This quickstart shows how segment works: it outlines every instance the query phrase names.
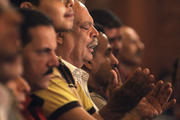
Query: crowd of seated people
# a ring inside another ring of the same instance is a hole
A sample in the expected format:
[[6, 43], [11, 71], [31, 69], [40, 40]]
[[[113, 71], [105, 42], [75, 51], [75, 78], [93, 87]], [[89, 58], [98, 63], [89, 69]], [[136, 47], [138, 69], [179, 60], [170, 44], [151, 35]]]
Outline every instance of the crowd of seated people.
[[[137, 67], [141, 64], [141, 53], [144, 49], [144, 45], [140, 40], [135, 30], [128, 26], [123, 25], [120, 21], [118, 17], [114, 17], [112, 13], [102, 10], [89, 13], [85, 5], [85, 1], [81, 0], [0, 0], [0, 91], [0, 120], [146, 120], [153, 119], [161, 114], [176, 103], [176, 98], [170, 99], [173, 91], [172, 86], [170, 82], [157, 81], [155, 77], [148, 68]], [[102, 24], [98, 19], [103, 20]], [[99, 16], [100, 18], [94, 17]]]

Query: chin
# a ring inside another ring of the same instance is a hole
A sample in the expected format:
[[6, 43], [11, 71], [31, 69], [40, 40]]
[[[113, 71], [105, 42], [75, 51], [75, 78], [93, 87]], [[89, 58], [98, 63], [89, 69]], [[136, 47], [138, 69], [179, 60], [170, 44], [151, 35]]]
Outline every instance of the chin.
[[56, 31], [65, 32], [66, 32], [72, 29], [73, 25], [74, 24], [66, 23], [68, 24], [63, 24], [56, 26]]
[[92, 61], [93, 57], [92, 54], [91, 57], [90, 55], [86, 61]]
[[25, 108], [23, 103], [19, 103], [18, 106], [19, 110], [24, 110], [24, 108]]
[[141, 60], [139, 59], [133, 59], [135, 60], [131, 60], [131, 63], [135, 65], [140, 65], [141, 64]]
[[68, 31], [72, 29], [73, 27], [73, 23], [65, 23], [62, 28], [64, 28], [64, 31]]
[[49, 83], [50, 79], [44, 79], [41, 81], [40, 88], [43, 89], [44, 89], [48, 87], [49, 85]]

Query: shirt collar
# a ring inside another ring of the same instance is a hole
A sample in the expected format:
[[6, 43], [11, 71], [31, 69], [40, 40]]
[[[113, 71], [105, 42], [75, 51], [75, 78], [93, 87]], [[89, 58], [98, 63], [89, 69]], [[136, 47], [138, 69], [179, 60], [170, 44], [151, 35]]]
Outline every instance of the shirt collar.
[[[61, 58], [60, 58], [63, 63], [67, 66], [75, 78], [76, 76], [76, 79], [79, 78], [85, 81], [88, 81], [89, 75], [87, 72], [79, 68], [78, 68], [75, 66], [66, 61]], [[78, 81], [79, 81], [79, 80], [78, 79]]]

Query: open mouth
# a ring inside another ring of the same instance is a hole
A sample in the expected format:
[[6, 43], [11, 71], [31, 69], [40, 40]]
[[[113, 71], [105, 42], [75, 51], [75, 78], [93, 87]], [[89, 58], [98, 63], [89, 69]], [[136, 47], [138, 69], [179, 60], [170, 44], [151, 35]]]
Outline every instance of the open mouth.
[[93, 38], [95, 39], [90, 43], [88, 44], [87, 48], [92, 52], [94, 52], [94, 48], [97, 47], [98, 43], [98, 39], [97, 38]]

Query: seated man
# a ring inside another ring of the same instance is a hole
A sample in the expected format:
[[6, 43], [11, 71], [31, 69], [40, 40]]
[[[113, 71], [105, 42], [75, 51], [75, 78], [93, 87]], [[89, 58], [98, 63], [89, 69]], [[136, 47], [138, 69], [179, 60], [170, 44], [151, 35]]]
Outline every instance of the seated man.
[[[144, 50], [144, 45], [139, 36], [133, 28], [127, 26], [123, 26], [119, 28], [117, 32], [118, 35], [122, 37], [121, 38], [122, 47], [118, 49], [116, 53], [113, 54], [117, 57], [117, 58], [119, 62], [118, 67], [121, 74], [121, 76], [123, 79], [124, 82], [130, 74], [134, 71], [136, 67], [140, 65], [142, 61], [142, 54]], [[111, 44], [113, 44], [112, 42]]]
[[52, 21], [47, 17], [41, 13], [39, 12], [26, 9], [21, 9], [23, 10], [19, 10], [24, 19], [23, 23], [20, 30], [21, 32], [21, 37], [22, 49], [23, 61], [24, 69], [23, 76], [27, 81], [31, 87], [31, 91], [27, 98], [25, 105], [25, 110], [21, 113], [23, 113], [24, 119], [31, 120], [38, 120], [36, 119], [44, 120], [45, 118], [43, 115], [42, 111], [40, 108], [43, 102], [40, 98], [34, 95], [32, 95], [32, 93], [38, 90], [48, 87], [50, 79], [50, 75], [52, 72], [53, 67], [57, 65], [58, 63], [56, 56], [55, 51], [57, 45], [56, 40], [56, 36], [55, 29], [54, 29]]
[[[100, 104], [98, 101], [95, 101], [95, 103], [99, 103], [97, 105], [101, 104], [102, 106], [102, 102], [106, 102], [105, 99], [100, 99], [105, 93], [108, 88], [108, 86], [112, 84], [113, 79], [112, 78], [112, 73], [116, 73], [115, 72], [112, 68], [113, 64], [117, 63], [115, 58], [113, 57], [112, 50], [108, 41], [104, 34], [100, 33], [98, 37], [99, 43], [94, 53], [94, 57], [92, 61], [85, 64], [84, 68], [87, 70], [90, 75], [89, 83], [90, 89], [96, 93], [92, 95], [96, 95], [100, 98], [95, 100], [99, 100], [100, 100]], [[141, 101], [132, 111], [123, 118], [121, 118], [127, 120], [131, 119], [131, 120], [136, 118], [137, 120], [140, 119], [144, 119], [152, 117], [161, 113], [166, 109], [170, 107], [176, 101], [172, 100], [168, 102], [168, 100], [172, 92], [172, 89], [170, 83], [163, 83], [161, 80], [156, 86], [152, 92], [144, 98]], [[131, 102], [124, 102], [124, 105], [125, 103], [127, 108], [129, 103]], [[134, 116], [134, 112], [139, 114], [135, 116]], [[133, 89], [132, 85], [129, 89]], [[116, 100], [119, 102], [122, 100]], [[103, 90], [99, 89], [103, 88]], [[115, 105], [113, 109], [115, 109]], [[115, 75], [114, 78], [116, 78]], [[128, 93], [128, 89], [125, 90], [127, 90]], [[160, 89], [159, 90], [159, 91], [156, 90]], [[124, 87], [123, 85], [122, 88]]]
[[[92, 61], [86, 62], [82, 69], [86, 70], [89, 74], [88, 87], [89, 88], [91, 97], [94, 102], [98, 107], [100, 109], [101, 109], [107, 104], [108, 94], [108, 88], [113, 79], [112, 80], [113, 76], [114, 69], [112, 72], [112, 67], [113, 67], [118, 64], [118, 60], [116, 59], [112, 53], [112, 50], [110, 45], [105, 35], [105, 34], [100, 33], [100, 34], [98, 37], [98, 45], [94, 50], [93, 56], [94, 56]], [[115, 87], [118, 83], [116, 83]]]
[[[116, 102], [114, 100], [122, 95], [122, 94], [118, 96], [118, 93], [124, 93], [127, 88], [125, 86], [122, 90], [118, 90], [112, 100], [116, 104], [107, 103], [109, 104], [104, 111], [100, 111], [101, 115], [97, 112], [95, 112], [92, 104], [89, 98], [85, 95], [84, 88], [80, 84], [82, 79], [79, 79], [72, 74], [74, 70], [81, 67], [86, 62], [91, 60], [93, 56], [92, 57], [93, 48], [97, 45], [93, 46], [95, 39], [98, 34], [93, 25], [94, 24], [92, 19], [88, 12], [87, 8], [81, 3], [75, 2], [74, 10], [75, 14], [75, 17], [73, 29], [67, 33], [61, 33], [62, 39], [59, 38], [57, 41], [58, 43], [57, 55], [67, 59], [67, 61], [60, 59], [60, 64], [58, 68], [54, 70], [54, 72], [52, 76], [52, 80], [48, 89], [38, 91], [36, 94], [45, 100], [43, 107], [43, 109], [48, 118], [52, 120], [69, 119], [74, 120], [78, 119], [82, 119], [93, 120], [94, 118], [99, 119], [106, 119], [105, 113], [113, 116], [112, 112], [106, 111], [111, 105], [116, 105], [120, 108], [118, 104], [119, 98]], [[133, 101], [132, 106], [123, 111], [118, 111], [116, 108], [117, 113], [122, 115], [134, 107], [139, 101], [142, 97], [148, 93], [151, 88], [151, 78], [149, 72], [144, 72], [140, 70], [132, 77], [131, 77], [130, 81], [127, 86], [132, 82], [135, 84], [134, 79], [139, 81], [137, 86], [135, 85], [141, 92], [136, 99], [130, 99]], [[64, 53], [65, 49], [68, 53], [69, 57], [65, 56], [68, 55]], [[70, 46], [73, 46], [73, 49], [69, 50]], [[108, 110], [113, 110], [113, 107]], [[129, 100], [129, 105], [131, 102]], [[137, 94], [134, 94], [135, 97]], [[90, 114], [86, 113], [89, 112]]]

